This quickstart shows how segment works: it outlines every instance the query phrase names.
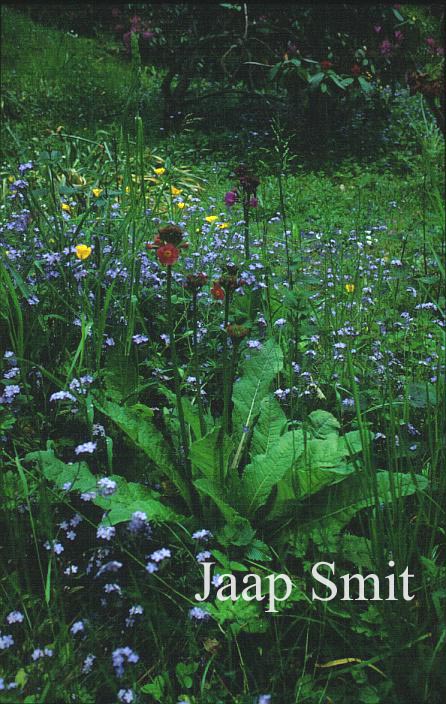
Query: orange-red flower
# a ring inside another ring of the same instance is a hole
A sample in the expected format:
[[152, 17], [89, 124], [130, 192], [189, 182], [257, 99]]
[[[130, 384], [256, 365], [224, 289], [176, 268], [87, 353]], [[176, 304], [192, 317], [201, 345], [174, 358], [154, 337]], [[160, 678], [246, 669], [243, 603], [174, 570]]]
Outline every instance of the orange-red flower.
[[157, 251], [157, 255], [159, 260], [162, 265], [171, 266], [176, 263], [179, 257], [179, 252], [178, 248], [171, 243], [166, 244], [158, 247]]
[[215, 281], [210, 291], [210, 292], [212, 296], [215, 300], [223, 300], [225, 297], [225, 293], [223, 288], [216, 282]]

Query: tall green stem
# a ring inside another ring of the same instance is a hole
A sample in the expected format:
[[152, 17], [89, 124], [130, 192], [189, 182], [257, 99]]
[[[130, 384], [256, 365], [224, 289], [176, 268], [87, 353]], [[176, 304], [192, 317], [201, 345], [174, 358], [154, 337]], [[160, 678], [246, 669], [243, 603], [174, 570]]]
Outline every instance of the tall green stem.
[[178, 366], [178, 362], [172, 311], [172, 268], [169, 264], [167, 267], [167, 287], [166, 294], [167, 302], [168, 324], [170, 346], [174, 380], [177, 409], [180, 427], [181, 440], [186, 468], [188, 468], [188, 436], [185, 421], [180, 389], [180, 378]]
[[244, 218], [244, 238], [245, 258], [249, 260], [250, 254], [249, 229], [249, 201], [246, 195], [243, 202]]
[[206, 432], [206, 425], [204, 420], [203, 405], [201, 395], [201, 385], [199, 369], [198, 346], [197, 331], [198, 327], [197, 312], [197, 291], [194, 291], [192, 301], [193, 331], [193, 350], [194, 370], [196, 394], [196, 400], [199, 418], [200, 430], [202, 437]]

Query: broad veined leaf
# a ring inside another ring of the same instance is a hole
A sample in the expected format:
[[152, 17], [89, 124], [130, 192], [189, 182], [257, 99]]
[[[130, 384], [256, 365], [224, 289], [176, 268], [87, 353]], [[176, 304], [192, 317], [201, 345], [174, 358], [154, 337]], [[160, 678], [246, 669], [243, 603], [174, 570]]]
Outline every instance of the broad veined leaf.
[[65, 486], [70, 487], [70, 490], [75, 490], [81, 492], [86, 492], [94, 490], [96, 486], [96, 479], [85, 462], [76, 462], [68, 465], [56, 457], [53, 450], [46, 450], [28, 453], [25, 457], [25, 461], [34, 461], [38, 463], [41, 468], [46, 479], [53, 482], [57, 487], [61, 489]]
[[234, 406], [233, 413], [234, 436], [239, 437], [245, 428], [251, 428], [259, 413], [261, 402], [269, 392], [272, 381], [281, 370], [283, 366], [283, 356], [280, 346], [273, 340], [268, 340], [259, 351], [253, 350], [249, 358], [242, 364], [241, 377], [234, 385], [232, 398]]
[[155, 425], [151, 417], [151, 410], [141, 404], [127, 407], [120, 406], [116, 403], [103, 399], [95, 399], [95, 404], [99, 411], [111, 419], [151, 460], [177, 487], [183, 498], [189, 503], [189, 489], [180, 472], [176, 467], [168, 444], [160, 431]]
[[428, 483], [426, 478], [420, 475], [415, 475], [378, 471], [376, 478], [376, 494], [364, 472], [359, 473], [334, 486], [326, 488], [317, 495], [317, 501], [313, 499], [311, 503], [307, 502], [303, 505], [300, 513], [299, 524], [289, 534], [290, 539], [302, 555], [310, 538], [322, 549], [327, 551], [336, 549], [339, 534], [342, 530], [360, 510], [380, 504], [385, 504], [425, 489]]
[[340, 425], [339, 421], [330, 413], [323, 410], [319, 409], [310, 413], [307, 419], [308, 427], [309, 430], [314, 437], [323, 439], [332, 434], [339, 434]]
[[92, 503], [107, 511], [107, 523], [113, 525], [130, 520], [134, 512], [143, 510], [154, 523], [180, 520], [182, 517], [160, 502], [160, 494], [138, 483], [128, 483], [121, 475], [113, 475], [109, 478], [117, 483], [116, 491], [109, 496], [101, 496], [97, 483], [98, 477], [94, 476], [88, 467], [84, 462], [66, 464], [57, 458], [52, 450], [33, 452], [26, 455], [25, 460], [38, 462], [45, 477], [59, 488], [69, 491], [88, 492], [92, 494]]
[[223, 476], [226, 476], [227, 472], [228, 461], [232, 451], [233, 445], [230, 437], [222, 433], [220, 428], [214, 428], [212, 431], [202, 438], [192, 443], [190, 450], [190, 456], [192, 464], [202, 472], [208, 479], [214, 480], [218, 483], [220, 475], [221, 454], [223, 461]]
[[[313, 431], [319, 437], [312, 437], [307, 434], [304, 439], [304, 449], [292, 467], [284, 476], [278, 486], [277, 495], [271, 515], [273, 517], [293, 511], [296, 506], [296, 502], [318, 492], [326, 486], [340, 482], [356, 471], [355, 465], [351, 460], [353, 455], [357, 454], [362, 448], [360, 434], [356, 431], [349, 433], [342, 437], [337, 435], [337, 420], [330, 414], [321, 411], [317, 417], [313, 419]], [[370, 443], [373, 435], [370, 433], [366, 437]]]
[[240, 481], [240, 503], [245, 514], [251, 515], [266, 503], [272, 489], [283, 477], [304, 450], [304, 435], [302, 430], [294, 430], [286, 433], [270, 446], [267, 454], [255, 456], [246, 468]]
[[158, 523], [180, 520], [182, 518], [161, 502], [159, 493], [152, 490], [138, 483], [132, 482], [127, 482], [124, 478], [119, 475], [113, 475], [109, 478], [113, 480], [117, 483], [117, 490], [110, 496], [98, 497], [94, 501], [94, 503], [107, 511], [107, 521], [113, 525], [130, 520], [134, 512], [139, 511], [146, 513], [148, 520]]
[[200, 478], [194, 482], [194, 485], [202, 495], [209, 496], [216, 505], [227, 522], [231, 526], [237, 526], [239, 534], [243, 531], [246, 533], [246, 544], [250, 543], [253, 537], [254, 532], [251, 528], [249, 521], [243, 517], [230, 505], [229, 500], [225, 493], [220, 489], [216, 483], [206, 478]]
[[286, 425], [286, 416], [276, 398], [271, 395], [262, 400], [260, 407], [260, 414], [257, 422], [254, 427], [251, 445], [251, 451], [252, 455], [268, 454], [269, 450], [280, 437]]

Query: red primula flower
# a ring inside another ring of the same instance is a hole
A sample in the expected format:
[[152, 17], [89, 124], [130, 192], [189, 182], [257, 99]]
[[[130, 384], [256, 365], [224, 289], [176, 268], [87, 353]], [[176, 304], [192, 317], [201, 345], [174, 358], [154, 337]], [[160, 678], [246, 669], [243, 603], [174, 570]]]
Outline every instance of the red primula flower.
[[225, 293], [223, 288], [216, 282], [215, 281], [210, 291], [210, 292], [212, 296], [215, 300], [223, 300], [225, 297]]
[[351, 74], [356, 77], [360, 75], [361, 73], [361, 67], [356, 63], [352, 65], [351, 70]]
[[323, 60], [320, 62], [320, 66], [323, 71], [328, 71], [333, 65], [333, 63], [331, 61], [327, 60]]
[[171, 266], [176, 263], [179, 257], [179, 251], [177, 247], [170, 243], [168, 243], [157, 248], [157, 256], [161, 264], [164, 265]]

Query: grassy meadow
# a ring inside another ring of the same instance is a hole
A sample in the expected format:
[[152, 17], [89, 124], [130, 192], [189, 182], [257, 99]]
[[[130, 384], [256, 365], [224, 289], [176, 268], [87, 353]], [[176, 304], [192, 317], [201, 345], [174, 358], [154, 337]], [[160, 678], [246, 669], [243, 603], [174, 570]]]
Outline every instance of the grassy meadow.
[[[277, 113], [266, 120], [230, 105], [213, 128], [209, 115], [225, 107], [217, 96], [201, 116], [187, 115], [183, 127], [166, 135], [161, 120], [159, 71], [122, 57], [115, 41], [106, 34], [91, 39], [39, 25], [11, 7], [2, 7], [2, 135], [0, 237], [0, 460], [1, 526], [0, 701], [5, 703], [318, 704], [440, 704], [446, 693], [445, 394], [444, 141], [420, 95], [410, 97], [403, 89], [387, 96], [388, 114], [357, 114], [323, 151], [306, 148], [297, 123], [291, 129]], [[398, 575], [408, 567], [412, 600], [404, 600], [398, 579], [395, 600], [374, 599], [372, 582], [366, 582], [364, 599], [341, 600], [342, 574]], [[339, 596], [331, 601], [313, 600], [312, 565], [335, 562]], [[219, 600], [216, 595], [227, 573], [235, 575], [239, 591], [247, 574], [258, 575], [262, 599]], [[294, 591], [272, 614], [266, 611], [267, 576], [288, 575]], [[203, 563], [214, 562], [211, 595], [204, 603], [194, 598], [203, 588]]]

